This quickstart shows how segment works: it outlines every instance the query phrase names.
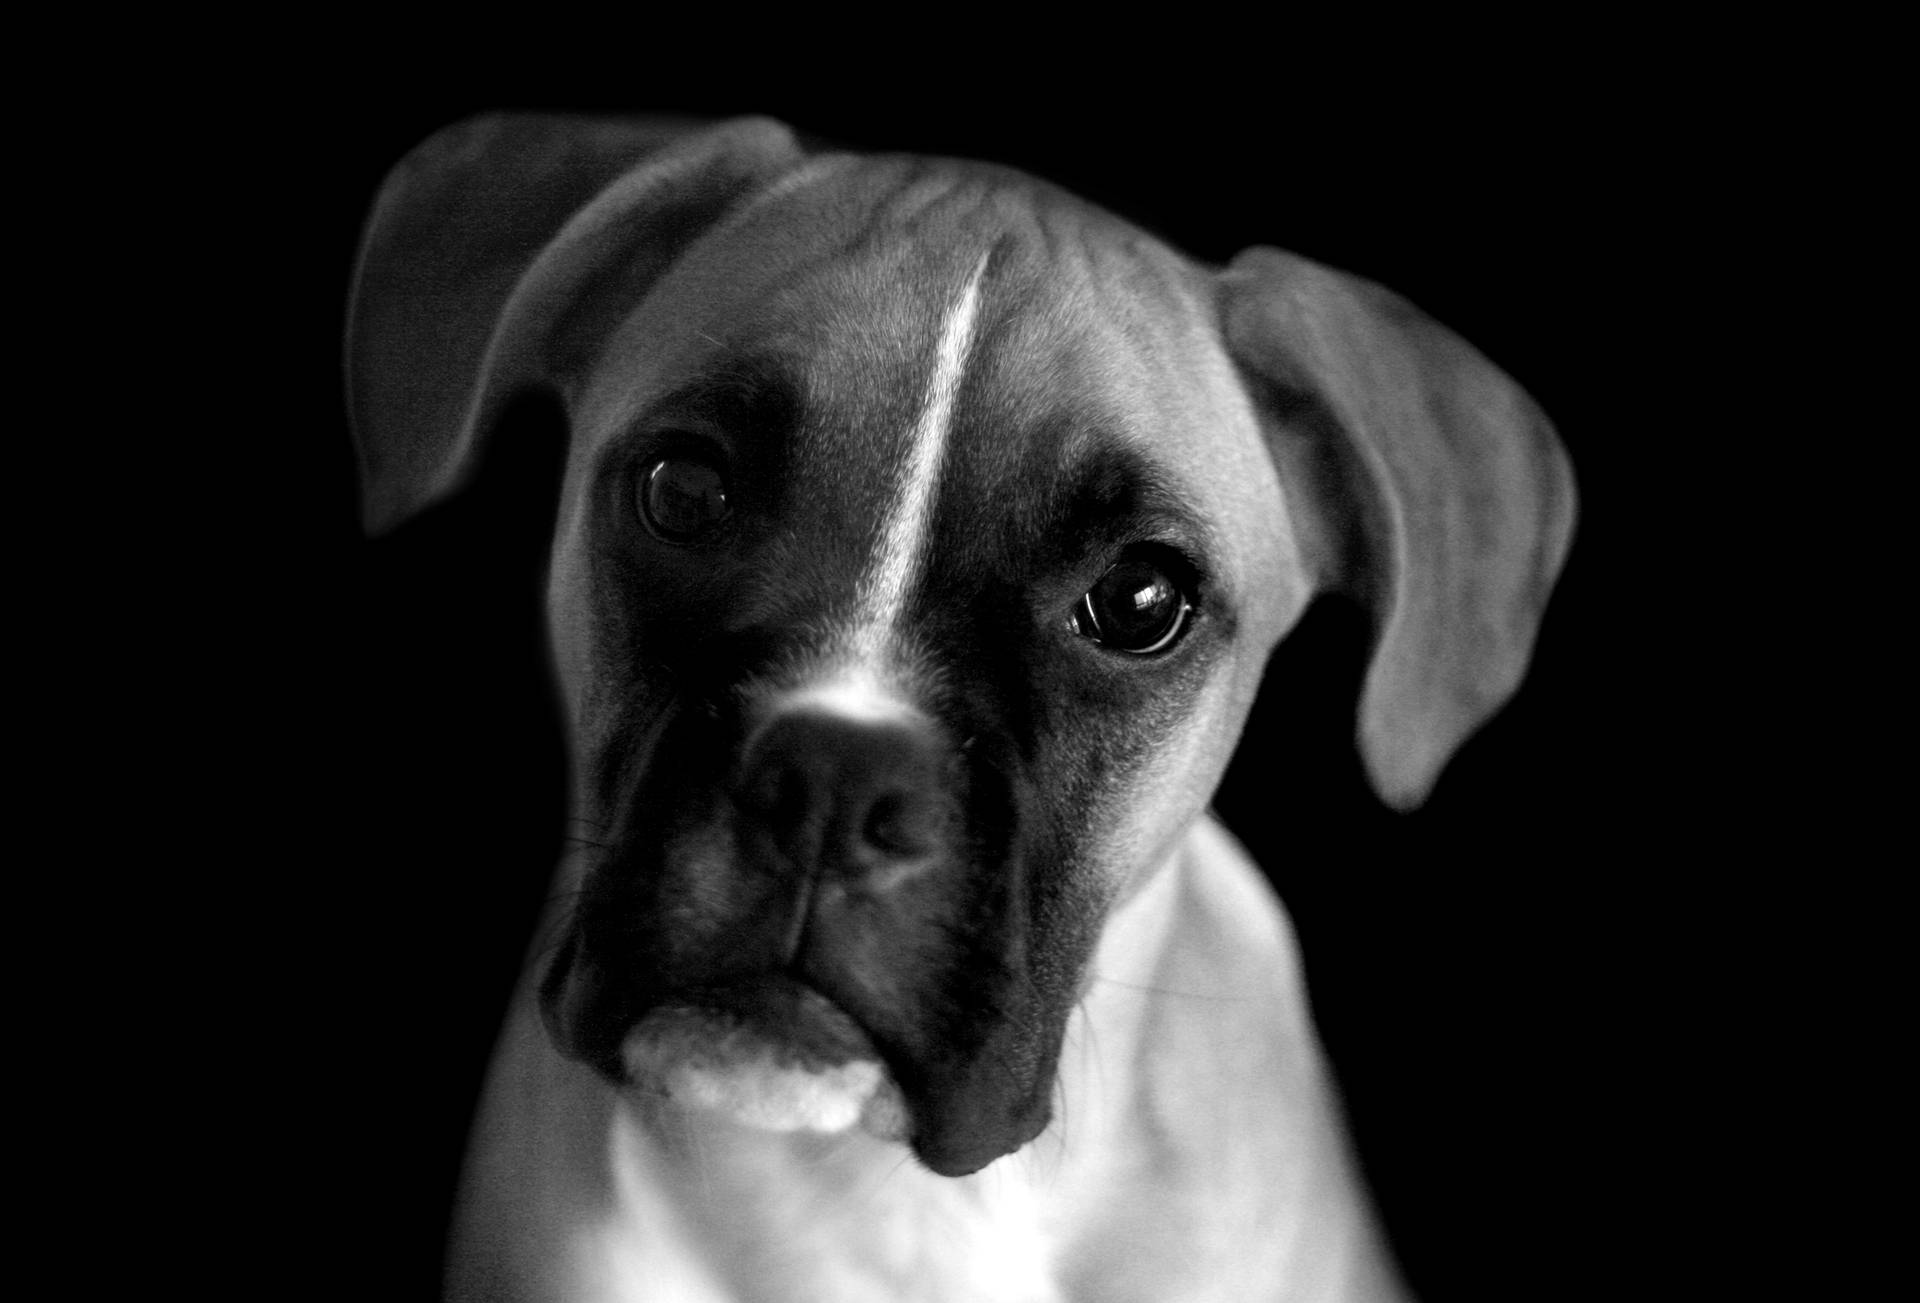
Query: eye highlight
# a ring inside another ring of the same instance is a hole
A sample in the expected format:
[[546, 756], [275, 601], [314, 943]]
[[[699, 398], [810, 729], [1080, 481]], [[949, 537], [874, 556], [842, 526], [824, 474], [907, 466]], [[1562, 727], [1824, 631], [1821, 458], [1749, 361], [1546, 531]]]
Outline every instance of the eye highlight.
[[1147, 655], [1165, 650], [1177, 640], [1186, 627], [1192, 607], [1187, 595], [1160, 567], [1148, 560], [1128, 559], [1111, 566], [1073, 608], [1069, 621], [1072, 631], [1104, 647], [1135, 655]]
[[645, 524], [658, 538], [673, 544], [687, 544], [723, 524], [730, 515], [727, 479], [720, 468], [707, 460], [689, 456], [671, 456], [654, 463], [644, 476], [638, 491], [638, 510]]

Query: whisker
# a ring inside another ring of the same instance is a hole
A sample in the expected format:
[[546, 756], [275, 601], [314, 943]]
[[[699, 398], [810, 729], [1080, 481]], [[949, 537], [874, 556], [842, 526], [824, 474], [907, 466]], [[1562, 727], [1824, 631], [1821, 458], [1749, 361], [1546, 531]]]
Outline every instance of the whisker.
[[1150, 984], [1135, 983], [1096, 974], [1090, 975], [1089, 984], [1096, 983], [1148, 994], [1215, 1003], [1243, 1003], [1253, 997], [1241, 995], [1221, 994], [1181, 990]]
[[891, 1182], [898, 1173], [912, 1161], [913, 1155], [911, 1148], [903, 1146], [902, 1154], [886, 1172], [876, 1186], [876, 1192]]

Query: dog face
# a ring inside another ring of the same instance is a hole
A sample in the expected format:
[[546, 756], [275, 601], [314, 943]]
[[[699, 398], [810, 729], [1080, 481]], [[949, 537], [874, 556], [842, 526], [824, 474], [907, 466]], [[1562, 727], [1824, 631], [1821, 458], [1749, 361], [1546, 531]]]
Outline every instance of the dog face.
[[1276, 472], [1228, 358], [1201, 319], [1204, 291], [1179, 258], [1116, 221], [1026, 179], [985, 169], [851, 162], [790, 191], [697, 246], [619, 325], [582, 386], [549, 602], [585, 820], [602, 847], [576, 865], [575, 903], [542, 991], [559, 1044], [611, 1077], [701, 1095], [772, 1125], [825, 1125], [864, 1110], [869, 1127], [900, 1132], [934, 1171], [969, 1172], [1026, 1142], [1047, 1123], [1055, 1060], [1103, 918], [1162, 859], [1213, 792], [1271, 647], [1307, 599]]
[[1572, 530], [1572, 479], [1550, 428], [1515, 385], [1461, 341], [1382, 289], [1272, 249], [1250, 249], [1223, 270], [1198, 267], [1127, 224], [1026, 177], [977, 165], [807, 154], [780, 125], [751, 119], [708, 129], [506, 117], [449, 128], [396, 168], [374, 209], [356, 278], [348, 358], [369, 525], [378, 530], [448, 493], [519, 393], [545, 391], [564, 409], [570, 442], [550, 565], [549, 613], [586, 852], [565, 864], [536, 979], [554, 1044], [645, 1102], [662, 1098], [768, 1128], [865, 1129], [905, 1141], [937, 1173], [972, 1172], [1044, 1128], [1061, 1041], [1105, 922], [1175, 850], [1225, 768], [1269, 653], [1316, 591], [1340, 588], [1370, 606], [1379, 630], [1359, 709], [1358, 745], [1378, 791], [1399, 806], [1418, 802], [1455, 746], [1516, 687]]

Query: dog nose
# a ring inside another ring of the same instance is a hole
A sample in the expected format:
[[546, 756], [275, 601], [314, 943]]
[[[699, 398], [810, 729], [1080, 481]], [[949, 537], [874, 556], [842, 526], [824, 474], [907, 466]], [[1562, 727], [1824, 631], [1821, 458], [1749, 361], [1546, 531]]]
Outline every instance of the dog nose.
[[774, 858], [794, 868], [886, 887], [939, 850], [952, 801], [944, 783], [942, 754], [929, 730], [908, 723], [851, 720], [815, 711], [802, 711], [775, 718], [752, 742], [734, 794], [749, 827], [768, 839], [777, 853]]

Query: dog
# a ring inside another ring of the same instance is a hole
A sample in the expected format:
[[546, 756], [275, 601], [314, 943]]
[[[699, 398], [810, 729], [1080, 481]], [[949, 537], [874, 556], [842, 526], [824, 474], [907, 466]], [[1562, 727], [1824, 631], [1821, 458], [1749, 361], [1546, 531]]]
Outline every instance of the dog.
[[1377, 621], [1356, 736], [1371, 783], [1390, 806], [1419, 804], [1460, 742], [1517, 689], [1573, 529], [1574, 481], [1553, 429], [1527, 395], [1464, 342], [1379, 286], [1267, 247], [1212, 269], [1061, 189], [996, 165], [822, 150], [765, 118], [703, 124], [499, 115], [443, 130], [393, 169], [368, 220], [349, 308], [348, 384], [369, 531], [379, 533], [450, 495], [529, 394], [565, 414], [566, 446], [544, 599], [581, 844], [565, 857], [474, 1122], [448, 1256], [448, 1298], [564, 1300], [1386, 1300], [1407, 1297], [1349, 1154], [1285, 915], [1257, 868], [1207, 811], [1273, 649], [1319, 591], [1353, 593]]

